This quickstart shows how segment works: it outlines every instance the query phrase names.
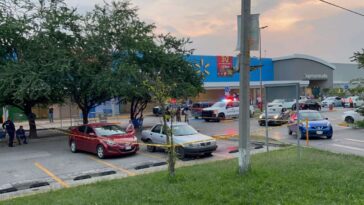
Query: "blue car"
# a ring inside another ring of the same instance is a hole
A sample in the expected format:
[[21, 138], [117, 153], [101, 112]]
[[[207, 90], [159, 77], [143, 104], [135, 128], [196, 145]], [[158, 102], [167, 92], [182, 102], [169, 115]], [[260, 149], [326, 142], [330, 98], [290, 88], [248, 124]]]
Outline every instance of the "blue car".
[[[299, 130], [301, 135], [302, 139], [306, 138], [306, 119], [308, 119], [308, 133], [309, 137], [327, 137], [327, 139], [331, 139], [333, 135], [333, 128], [331, 124], [328, 120], [327, 118], [323, 118], [323, 117], [318, 111], [312, 110], [303, 110], [299, 112], [300, 118]], [[297, 114], [295, 113], [294, 112], [291, 116], [289, 121], [288, 132], [289, 135], [292, 135], [292, 133], [297, 131]]]

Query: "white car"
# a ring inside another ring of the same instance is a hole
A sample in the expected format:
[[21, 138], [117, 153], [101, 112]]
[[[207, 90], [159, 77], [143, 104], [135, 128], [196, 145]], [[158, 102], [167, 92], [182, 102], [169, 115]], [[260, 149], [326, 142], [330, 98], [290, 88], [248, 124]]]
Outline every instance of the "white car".
[[322, 107], [329, 107], [330, 105], [334, 105], [332, 106], [337, 107], [342, 106], [341, 98], [336, 96], [332, 96], [334, 97], [328, 97], [321, 102]]
[[364, 100], [362, 99], [358, 96], [352, 96], [345, 99], [345, 107], [350, 107], [350, 101], [352, 100], [354, 108], [363, 106], [364, 104]]
[[[202, 111], [201, 118], [208, 122], [212, 120], [217, 121], [223, 120], [226, 119], [238, 118], [239, 116], [239, 101], [235, 101], [226, 100], [218, 102], [217, 102], [210, 107], [206, 108], [205, 107]], [[250, 117], [254, 116], [255, 110], [254, 108], [251, 104], [249, 110]]]
[[296, 102], [296, 100], [287, 101], [283, 99], [276, 99], [274, 100], [270, 103], [268, 103], [268, 108], [271, 107], [281, 107], [287, 109], [292, 109], [293, 106]]
[[346, 123], [354, 123], [358, 121], [363, 121], [364, 119], [364, 106], [359, 108], [358, 108], [354, 110], [349, 110], [351, 111], [344, 112], [344, 114], [342, 118]]
[[[179, 158], [183, 158], [188, 155], [209, 155], [217, 149], [217, 144], [215, 139], [209, 136], [200, 133], [193, 128], [189, 125], [185, 123], [173, 123], [172, 127], [173, 137], [174, 144], [176, 145], [176, 152]], [[158, 124], [154, 126], [149, 130], [142, 131], [142, 135], [141, 140], [149, 145], [147, 146], [147, 150], [151, 152], [155, 151], [157, 146], [154, 146], [150, 144], [163, 145], [167, 145], [167, 138], [163, 130], [163, 124]], [[167, 127], [171, 128], [171, 124], [169, 122]]]

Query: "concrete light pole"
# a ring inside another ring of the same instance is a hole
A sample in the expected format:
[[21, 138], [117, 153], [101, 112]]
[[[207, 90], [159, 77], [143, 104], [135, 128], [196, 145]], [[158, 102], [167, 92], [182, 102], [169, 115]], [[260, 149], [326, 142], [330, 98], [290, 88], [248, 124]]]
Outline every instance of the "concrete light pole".
[[241, 30], [239, 38], [240, 38], [240, 61], [239, 65], [240, 69], [239, 78], [240, 76], [239, 91], [240, 100], [239, 111], [239, 173], [244, 174], [249, 169], [250, 165], [250, 155], [249, 144], [250, 129], [249, 110], [250, 102], [249, 98], [250, 86], [250, 50], [249, 46], [251, 13], [251, 0], [241, 0]]
[[262, 82], [262, 69], [263, 65], [262, 60], [262, 46], [261, 46], [262, 44], [261, 31], [269, 26], [264, 26], [259, 28], [260, 29], [259, 36], [259, 53], [260, 69], [260, 97], [261, 101], [260, 110], [262, 113], [263, 109], [263, 99], [262, 94], [263, 92], [262, 93], [263, 88], [261, 87], [263, 87]]

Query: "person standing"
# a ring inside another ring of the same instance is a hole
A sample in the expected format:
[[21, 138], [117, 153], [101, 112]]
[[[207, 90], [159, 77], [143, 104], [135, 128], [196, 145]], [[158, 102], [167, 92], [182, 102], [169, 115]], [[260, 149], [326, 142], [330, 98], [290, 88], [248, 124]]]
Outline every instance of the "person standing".
[[188, 106], [187, 105], [184, 109], [185, 121], [187, 123], [189, 123], [189, 120], [190, 110]]
[[54, 110], [53, 107], [50, 107], [48, 111], [49, 122], [51, 123], [55, 122], [53, 120], [53, 114]]
[[176, 113], [176, 120], [177, 122], [181, 122], [181, 109], [182, 108], [178, 107]]
[[28, 144], [27, 141], [25, 133], [25, 129], [24, 131], [23, 126], [20, 126], [18, 130], [16, 130], [16, 136], [19, 143], [19, 145], [20, 143], [21, 145], [20, 140], [24, 140], [23, 141], [24, 144]]
[[9, 147], [13, 147], [13, 144], [15, 132], [15, 126], [13, 122], [12, 123], [10, 116], [7, 121], [3, 123], [2, 127], [4, 128], [2, 129], [6, 129], [7, 134], [8, 132], [9, 137], [9, 141], [8, 145]]
[[343, 98], [345, 97], [341, 98], [341, 103], [343, 108], [345, 108], [345, 98]]

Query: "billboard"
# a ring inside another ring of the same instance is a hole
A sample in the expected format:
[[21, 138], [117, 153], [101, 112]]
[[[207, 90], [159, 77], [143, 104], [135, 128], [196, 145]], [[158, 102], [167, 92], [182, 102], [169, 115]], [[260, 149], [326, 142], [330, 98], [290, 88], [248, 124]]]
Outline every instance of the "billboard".
[[218, 77], [223, 77], [232, 76], [234, 74], [233, 65], [233, 57], [231, 56], [217, 56], [217, 71]]

